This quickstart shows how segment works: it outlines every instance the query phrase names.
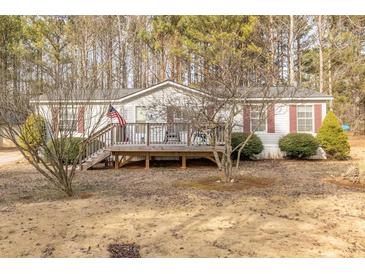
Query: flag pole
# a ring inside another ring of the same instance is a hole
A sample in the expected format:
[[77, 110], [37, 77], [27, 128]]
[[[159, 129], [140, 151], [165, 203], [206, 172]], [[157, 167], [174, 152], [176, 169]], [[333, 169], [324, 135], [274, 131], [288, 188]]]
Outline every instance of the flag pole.
[[[111, 108], [111, 104], [110, 103], [108, 110], [108, 114]], [[112, 126], [112, 117], [108, 117], [110, 118], [110, 123]]]

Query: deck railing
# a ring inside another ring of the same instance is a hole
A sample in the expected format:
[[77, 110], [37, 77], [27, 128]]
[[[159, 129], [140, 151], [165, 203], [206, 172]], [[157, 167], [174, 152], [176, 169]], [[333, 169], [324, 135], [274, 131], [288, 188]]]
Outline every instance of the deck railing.
[[211, 129], [198, 128], [189, 123], [129, 123], [122, 127], [115, 123], [115, 140], [114, 144], [123, 145], [123, 144], [134, 145], [188, 145], [186, 146], [195, 145], [206, 145], [223, 144], [223, 135], [224, 129], [221, 125]]
[[80, 160], [81, 162], [100, 152], [113, 145], [144, 145], [148, 146], [153, 145], [182, 145], [186, 146], [203, 145], [220, 145], [224, 144], [224, 140], [223, 136], [224, 130], [223, 126], [218, 126], [214, 128], [198, 128], [189, 123], [129, 123], [122, 127], [118, 124], [110, 124], [96, 132], [85, 141], [85, 150], [83, 155]]
[[85, 143], [85, 147], [83, 157], [81, 157], [81, 161], [82, 161], [89, 158], [93, 155], [99, 152], [112, 145], [113, 145], [113, 142], [114, 138], [113, 133], [115, 126], [114, 124], [110, 124], [96, 132], [91, 136], [84, 141]]

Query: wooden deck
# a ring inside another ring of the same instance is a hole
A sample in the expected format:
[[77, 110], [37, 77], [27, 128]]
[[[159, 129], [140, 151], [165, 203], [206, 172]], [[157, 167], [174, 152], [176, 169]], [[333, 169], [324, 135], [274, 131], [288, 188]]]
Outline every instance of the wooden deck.
[[224, 148], [222, 146], [218, 146], [214, 148], [211, 146], [197, 146], [175, 145], [152, 145], [148, 146], [144, 145], [113, 145], [107, 148], [107, 149], [115, 159], [115, 167], [116, 169], [120, 168], [131, 161], [135, 157], [145, 157], [145, 167], [147, 170], [150, 166], [150, 161], [152, 157], [181, 157], [182, 168], [186, 168], [186, 162], [189, 157], [196, 157], [207, 158], [215, 163], [214, 154], [213, 155], [214, 150], [218, 152], [218, 153], [222, 153]]
[[83, 155], [80, 159], [80, 169], [88, 169], [103, 161], [109, 162], [114, 160], [115, 168], [119, 168], [136, 158], [145, 158], [146, 168], [149, 168], [150, 160], [153, 157], [181, 157], [182, 167], [186, 169], [186, 162], [187, 158], [192, 157], [207, 158], [215, 163], [214, 152], [223, 153], [223, 144], [224, 128], [220, 125], [210, 128], [205, 127], [197, 128], [189, 123], [129, 123], [123, 126], [116, 124], [109, 124], [92, 135], [85, 142], [85, 150]]

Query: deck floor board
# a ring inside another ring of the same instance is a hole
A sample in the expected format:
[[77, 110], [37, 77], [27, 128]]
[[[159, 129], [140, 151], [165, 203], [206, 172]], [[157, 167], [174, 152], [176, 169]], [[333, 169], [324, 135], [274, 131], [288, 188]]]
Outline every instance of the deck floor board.
[[161, 146], [157, 145], [152, 145], [148, 146], [144, 145], [114, 145], [109, 147], [105, 150], [107, 150], [111, 152], [143, 152], [147, 153], [150, 152], [203, 152], [201, 153], [208, 152], [212, 152], [215, 150], [219, 152], [223, 152], [224, 148], [223, 146], [218, 146], [215, 148], [211, 146], [195, 146], [173, 145], [165, 145]]

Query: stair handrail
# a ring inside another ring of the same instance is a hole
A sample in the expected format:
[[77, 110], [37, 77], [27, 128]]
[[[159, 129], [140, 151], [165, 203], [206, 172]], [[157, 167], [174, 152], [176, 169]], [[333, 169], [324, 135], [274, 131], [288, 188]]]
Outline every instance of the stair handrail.
[[86, 139], [84, 141], [85, 143], [89, 143], [91, 141], [95, 139], [104, 133], [107, 132], [116, 126], [116, 124], [109, 124], [107, 125], [101, 129], [97, 131], [90, 136]]
[[[83, 157], [80, 157], [80, 164], [100, 150], [106, 148], [114, 142], [113, 137], [113, 129], [114, 129], [116, 125], [114, 124], [109, 124], [97, 131], [83, 141]], [[110, 144], [106, 143], [107, 139], [107, 135], [110, 131]], [[100, 142], [95, 143], [93, 141], [101, 139]]]

